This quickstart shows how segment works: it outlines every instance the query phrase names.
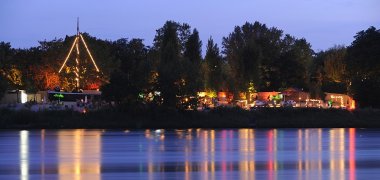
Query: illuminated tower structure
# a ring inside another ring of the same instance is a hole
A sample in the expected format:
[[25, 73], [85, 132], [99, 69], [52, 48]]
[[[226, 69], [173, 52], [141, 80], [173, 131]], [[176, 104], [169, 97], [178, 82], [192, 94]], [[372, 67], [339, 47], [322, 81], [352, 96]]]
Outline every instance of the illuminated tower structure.
[[[64, 69], [65, 68], [67, 73], [68, 72], [72, 73], [74, 74], [75, 86], [78, 90], [79, 89], [84, 85], [80, 83], [82, 82], [81, 81], [84, 77], [84, 73], [86, 73], [87, 69], [85, 66], [86, 58], [85, 61], [82, 61], [81, 56], [80, 48], [80, 44], [84, 44], [83, 45], [86, 51], [87, 56], [91, 59], [93, 66], [99, 75], [100, 71], [82, 35], [82, 34], [79, 29], [79, 17], [77, 20], [77, 33], [75, 37], [74, 41], [65, 59], [58, 72], [61, 73]], [[70, 65], [67, 64], [68, 60], [72, 57], [73, 52], [75, 52], [75, 62]]]

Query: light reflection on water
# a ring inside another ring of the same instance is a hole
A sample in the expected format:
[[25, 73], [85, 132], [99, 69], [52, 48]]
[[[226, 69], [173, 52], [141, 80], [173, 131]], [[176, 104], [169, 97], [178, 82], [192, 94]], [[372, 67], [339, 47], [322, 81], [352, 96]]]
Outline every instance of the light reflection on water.
[[[124, 131], [86, 130], [82, 129], [72, 130], [12, 131], [0, 131], [0, 144], [2, 148], [0, 152], [0, 180], [17, 177], [24, 180], [31, 179], [106, 179], [111, 178], [122, 179], [126, 177], [137, 179], [279, 179], [287, 178], [294, 179], [353, 179], [379, 175], [380, 159], [379, 155], [380, 147], [379, 143], [374, 143], [380, 136], [380, 130], [352, 129], [268, 129], [264, 130], [246, 129], [205, 130], [200, 129]], [[13, 142], [18, 139], [18, 144]]]
[[86, 175], [86, 179], [90, 179], [94, 180], [101, 179], [100, 175], [101, 171], [101, 131], [87, 131], [79, 129], [80, 130], [63, 130], [57, 132], [58, 140], [58, 169], [59, 179], [66, 180], [80, 179], [82, 174]]
[[20, 179], [24, 180], [28, 179], [29, 165], [29, 132], [24, 130], [22, 131], [20, 131], [20, 154]]

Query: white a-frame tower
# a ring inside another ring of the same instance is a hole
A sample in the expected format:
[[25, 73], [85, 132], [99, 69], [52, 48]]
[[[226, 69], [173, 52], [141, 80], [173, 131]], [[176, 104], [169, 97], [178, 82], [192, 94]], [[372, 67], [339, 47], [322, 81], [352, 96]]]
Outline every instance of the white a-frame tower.
[[[63, 63], [58, 72], [61, 73], [61, 72], [66, 65], [66, 64], [68, 60], [71, 56], [74, 50], [75, 52], [76, 50], [75, 62], [75, 66], [73, 71], [76, 77], [75, 79], [76, 83], [76, 87], [79, 88], [80, 86], [81, 73], [80, 68], [81, 61], [80, 58], [80, 50], [79, 45], [82, 44], [83, 44], [86, 50], [87, 55], [89, 56], [96, 71], [97, 72], [99, 73], [100, 71], [89, 49], [83, 37], [81, 32], [79, 30], [79, 17], [77, 20], [77, 33], [73, 43]], [[74, 49], [75, 47], [75, 51]]]

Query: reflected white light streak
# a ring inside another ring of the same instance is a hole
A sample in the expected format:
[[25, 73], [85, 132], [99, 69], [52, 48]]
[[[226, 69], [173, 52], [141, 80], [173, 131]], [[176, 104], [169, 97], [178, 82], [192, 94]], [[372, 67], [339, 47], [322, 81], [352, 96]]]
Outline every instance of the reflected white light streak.
[[20, 146], [19, 144], [20, 150], [20, 167], [21, 175], [20, 179], [23, 180], [27, 180], [29, 175], [29, 132], [25, 130], [21, 131], [20, 132]]

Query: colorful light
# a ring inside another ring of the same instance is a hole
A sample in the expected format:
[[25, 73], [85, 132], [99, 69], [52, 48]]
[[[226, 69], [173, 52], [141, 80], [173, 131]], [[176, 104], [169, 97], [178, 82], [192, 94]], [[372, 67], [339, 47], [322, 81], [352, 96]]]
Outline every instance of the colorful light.
[[59, 98], [64, 98], [64, 95], [62, 94], [54, 94], [54, 97]]
[[351, 103], [351, 108], [349, 109], [354, 110], [355, 110], [356, 107], [355, 100], [352, 100]]

